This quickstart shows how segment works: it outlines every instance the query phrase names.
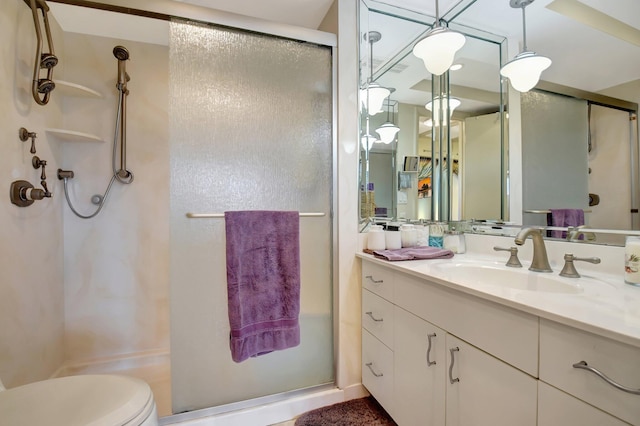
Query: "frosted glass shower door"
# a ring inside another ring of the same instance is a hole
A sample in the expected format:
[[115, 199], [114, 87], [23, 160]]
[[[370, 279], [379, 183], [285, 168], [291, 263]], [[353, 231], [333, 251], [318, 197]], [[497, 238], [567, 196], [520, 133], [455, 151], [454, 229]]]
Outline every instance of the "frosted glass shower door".
[[[332, 261], [332, 67], [330, 48], [231, 29], [175, 22], [171, 26], [170, 58], [171, 282], [171, 357], [173, 413], [222, 405], [292, 390], [333, 382]], [[300, 218], [301, 292], [301, 345], [234, 364], [229, 347], [229, 327], [227, 307], [224, 218], [188, 219], [186, 213], [220, 213], [232, 210], [291, 210], [326, 213], [324, 217], [304, 217]]]

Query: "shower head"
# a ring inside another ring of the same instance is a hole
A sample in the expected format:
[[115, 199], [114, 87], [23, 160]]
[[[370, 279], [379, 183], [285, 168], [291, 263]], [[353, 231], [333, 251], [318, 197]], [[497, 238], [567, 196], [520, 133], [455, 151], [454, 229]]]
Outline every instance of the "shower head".
[[120, 61], [124, 61], [129, 59], [129, 52], [125, 47], [121, 46], [115, 46], [113, 50], [113, 53], [116, 58]]
[[58, 59], [55, 55], [47, 53], [43, 53], [42, 55], [41, 53], [41, 58], [40, 67], [43, 68], [51, 69], [52, 68], [58, 64]]
[[52, 80], [48, 79], [39, 79], [37, 87], [37, 92], [42, 94], [46, 94], [49, 93], [55, 89], [55, 84]]

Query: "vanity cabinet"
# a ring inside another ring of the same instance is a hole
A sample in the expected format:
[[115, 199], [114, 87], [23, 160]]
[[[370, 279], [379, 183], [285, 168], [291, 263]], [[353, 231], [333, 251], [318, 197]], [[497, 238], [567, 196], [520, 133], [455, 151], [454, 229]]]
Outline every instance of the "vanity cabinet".
[[[450, 426], [467, 425], [486, 426], [513, 425], [525, 426], [536, 424], [537, 382], [535, 378], [499, 358], [496, 353], [486, 352], [490, 348], [537, 373], [537, 319], [495, 304], [476, 306], [471, 296], [440, 291], [437, 285], [364, 261], [363, 266], [363, 384], [400, 425], [445, 425]], [[381, 296], [380, 287], [369, 291], [374, 281], [384, 281], [380, 285], [388, 284], [388, 299]], [[533, 355], [528, 354], [521, 359], [514, 348], [521, 345], [532, 350]], [[483, 339], [483, 327], [490, 327], [489, 339]], [[501, 332], [508, 345], [500, 344], [498, 336]], [[388, 275], [384, 277], [375, 272], [383, 268]]]

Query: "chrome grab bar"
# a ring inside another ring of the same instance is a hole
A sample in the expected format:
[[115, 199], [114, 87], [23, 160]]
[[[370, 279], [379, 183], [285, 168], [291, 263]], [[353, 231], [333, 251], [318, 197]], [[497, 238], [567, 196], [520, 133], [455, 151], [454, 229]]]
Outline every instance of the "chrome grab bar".
[[437, 361], [430, 361], [430, 354], [432, 347], [432, 338], [436, 337], [436, 333], [432, 333], [434, 334], [429, 334], [427, 335], [428, 343], [428, 347], [426, 355], [427, 366], [435, 365]]
[[595, 374], [601, 378], [606, 382], [617, 389], [629, 393], [636, 395], [640, 395], [640, 389], [636, 389], [627, 387], [616, 382], [611, 379], [597, 369], [588, 365], [586, 361], [581, 361], [572, 365], [574, 368], [583, 369], [591, 372]]
[[371, 362], [366, 364], [365, 364], [369, 369], [374, 376], [377, 377], [383, 377], [383, 373], [376, 373], [376, 372], [372, 367], [373, 363]]
[[452, 375], [453, 373], [453, 369], [455, 361], [455, 352], [459, 351], [459, 347], [454, 347], [456, 348], [450, 348], [451, 361], [449, 369], [449, 379], [451, 384], [453, 384], [460, 381], [460, 380], [461, 379], [457, 378], [454, 379]]
[[373, 321], [378, 322], [383, 322], [383, 318], [375, 318], [373, 315], [372, 311], [368, 311], [370, 312], [365, 312], [365, 314], [369, 316]]

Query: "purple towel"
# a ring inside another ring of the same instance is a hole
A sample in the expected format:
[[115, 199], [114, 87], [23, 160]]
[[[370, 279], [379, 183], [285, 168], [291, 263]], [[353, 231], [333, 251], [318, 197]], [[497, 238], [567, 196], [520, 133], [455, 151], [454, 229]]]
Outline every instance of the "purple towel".
[[[585, 224], [584, 219], [584, 211], [581, 209], [550, 209], [551, 213], [551, 225], [558, 227], [580, 226]], [[566, 231], [551, 231], [551, 237], [558, 238], [566, 238]]]
[[413, 260], [424, 259], [444, 259], [453, 257], [454, 255], [451, 250], [425, 246], [423, 247], [412, 247], [390, 250], [378, 250], [373, 252], [373, 256], [391, 261]]
[[300, 332], [298, 319], [300, 306], [299, 212], [258, 211], [235, 211], [225, 212], [228, 303], [230, 330], [230, 343], [232, 358], [235, 362], [242, 362], [248, 358], [297, 346], [300, 342]]

